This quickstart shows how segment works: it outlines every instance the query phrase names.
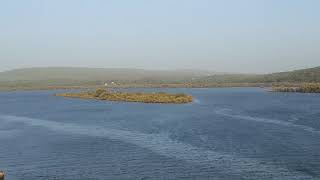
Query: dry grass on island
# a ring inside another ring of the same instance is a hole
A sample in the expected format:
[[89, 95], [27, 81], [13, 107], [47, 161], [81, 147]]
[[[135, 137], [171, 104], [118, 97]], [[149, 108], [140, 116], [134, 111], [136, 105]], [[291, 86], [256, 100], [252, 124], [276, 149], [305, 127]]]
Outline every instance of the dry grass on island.
[[320, 83], [303, 83], [305, 84], [291, 85], [285, 85], [272, 87], [272, 90], [276, 92], [287, 92], [304, 93], [320, 93]]
[[66, 93], [56, 94], [56, 96], [70, 97], [72, 98], [93, 99], [101, 100], [116, 101], [132, 102], [153, 103], [159, 103], [178, 104], [189, 103], [193, 101], [193, 97], [189, 95], [180, 93], [181, 94], [171, 94], [163, 92], [151, 93], [142, 93], [138, 92], [136, 93], [118, 92], [114, 92], [108, 91], [105, 89], [98, 89], [95, 91], [84, 92], [76, 93]]

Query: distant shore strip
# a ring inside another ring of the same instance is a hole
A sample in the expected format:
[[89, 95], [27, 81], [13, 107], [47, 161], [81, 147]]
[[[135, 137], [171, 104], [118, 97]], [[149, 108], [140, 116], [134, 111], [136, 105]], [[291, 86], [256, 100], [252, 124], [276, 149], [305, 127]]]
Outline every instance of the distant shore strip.
[[272, 90], [276, 92], [286, 92], [303, 93], [320, 93], [320, 84], [318, 83], [307, 83], [309, 84], [304, 83], [306, 84], [301, 84], [294, 86], [281, 86], [273, 87]]

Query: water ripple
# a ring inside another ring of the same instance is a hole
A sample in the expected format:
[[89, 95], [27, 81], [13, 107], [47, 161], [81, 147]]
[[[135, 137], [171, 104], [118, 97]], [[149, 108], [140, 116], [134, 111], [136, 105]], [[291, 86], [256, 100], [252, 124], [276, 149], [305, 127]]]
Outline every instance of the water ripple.
[[230, 109], [216, 109], [215, 112], [216, 114], [220, 115], [237, 119], [244, 120], [252, 121], [266, 123], [274, 124], [283, 126], [296, 128], [313, 133], [318, 134], [320, 134], [320, 131], [308, 126], [296, 124], [287, 121], [274, 119], [262, 118], [245, 115], [237, 114], [232, 113], [232, 110]]
[[[148, 149], [158, 154], [172, 158], [176, 158], [182, 160], [192, 163], [196, 163], [205, 167], [215, 168], [220, 170], [225, 173], [232, 175], [238, 175], [246, 178], [247, 179], [288, 179], [292, 180], [305, 179], [313, 179], [313, 177], [304, 174], [300, 172], [292, 171], [280, 166], [262, 163], [255, 159], [239, 157], [233, 155], [225, 154], [199, 148], [170, 139], [166, 134], [146, 134], [138, 132], [120, 130], [116, 129], [104, 128], [93, 126], [85, 126], [68, 123], [55, 122], [46, 120], [15, 116], [1, 115], [0, 119], [10, 122], [21, 122], [27, 125], [44, 127], [54, 131], [98, 137], [104, 137], [109, 139], [116, 140], [137, 145], [137, 146]], [[278, 121], [271, 121], [272, 123], [277, 122]], [[283, 124], [288, 125], [288, 122]]]

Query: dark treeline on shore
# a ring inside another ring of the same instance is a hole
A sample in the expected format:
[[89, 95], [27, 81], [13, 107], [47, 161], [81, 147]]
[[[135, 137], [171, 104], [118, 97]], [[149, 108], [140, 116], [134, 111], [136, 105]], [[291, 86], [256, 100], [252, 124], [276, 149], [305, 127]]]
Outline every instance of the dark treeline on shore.
[[279, 92], [289, 92], [306, 93], [320, 93], [320, 83], [303, 83], [303, 84], [287, 86], [281, 85], [283, 86], [275, 86], [271, 89], [274, 91]]

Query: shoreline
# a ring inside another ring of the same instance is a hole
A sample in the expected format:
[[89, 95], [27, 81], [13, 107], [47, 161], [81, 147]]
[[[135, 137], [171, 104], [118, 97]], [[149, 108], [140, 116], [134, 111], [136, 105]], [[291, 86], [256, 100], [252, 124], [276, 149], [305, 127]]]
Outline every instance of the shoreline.
[[94, 85], [83, 85], [75, 86], [71, 85], [43, 86], [18, 86], [20, 85], [14, 86], [0, 86], [0, 92], [7, 91], [25, 91], [44, 90], [62, 90], [83, 89], [88, 89], [109, 88], [124, 88], [122, 89], [131, 88], [224, 88], [257, 87], [272, 87], [271, 84], [261, 83], [226, 83], [204, 84], [132, 84], [128, 83], [130, 84], [123, 84], [110, 86]]
[[58, 90], [75, 90], [79, 89], [88, 90], [93, 90], [101, 88], [115, 89], [119, 88], [123, 89], [138, 88], [160, 88], [158, 89], [165, 88], [191, 88], [189, 89], [196, 88], [261, 88], [270, 89], [267, 91], [274, 92], [281, 92], [304, 93], [320, 93], [320, 83], [293, 83], [283, 82], [281, 83], [225, 83], [203, 84], [129, 84], [131, 83], [125, 84], [119, 84], [106, 87], [101, 85], [71, 85], [37, 86], [19, 86], [21, 85], [13, 86], [0, 86], [0, 92], [26, 91], [35, 91]]
[[293, 86], [282, 86], [272, 87], [272, 91], [274, 92], [278, 92], [295, 93], [320, 93], [320, 85], [319, 83], [316, 83], [312, 84], [304, 84]]

